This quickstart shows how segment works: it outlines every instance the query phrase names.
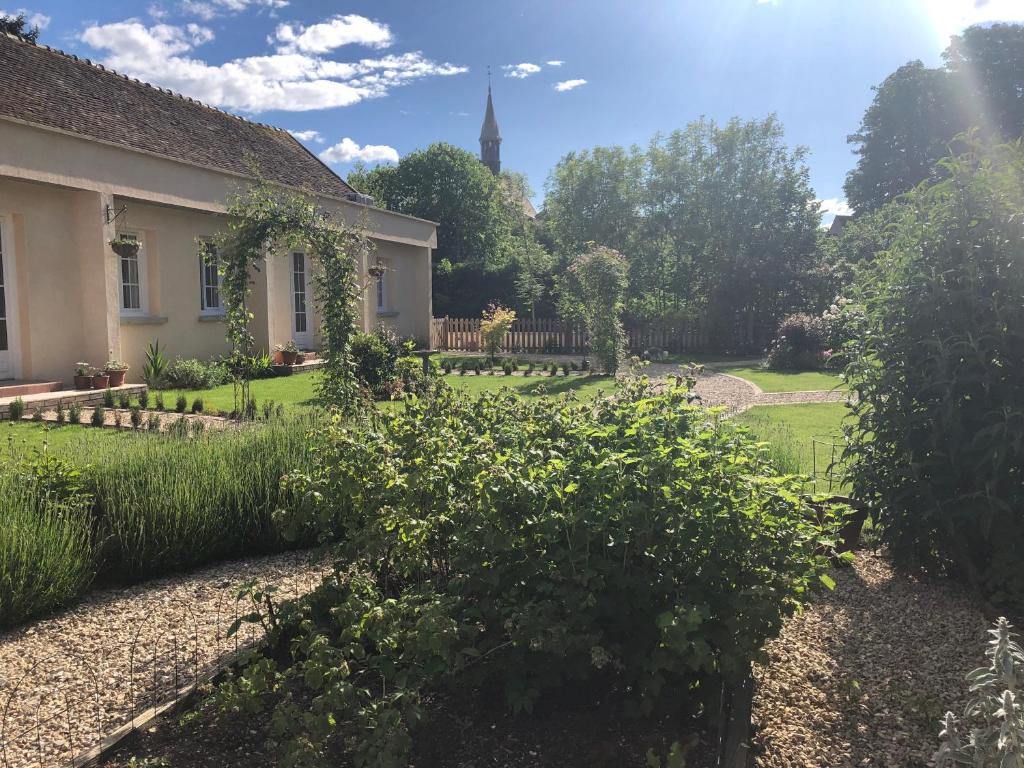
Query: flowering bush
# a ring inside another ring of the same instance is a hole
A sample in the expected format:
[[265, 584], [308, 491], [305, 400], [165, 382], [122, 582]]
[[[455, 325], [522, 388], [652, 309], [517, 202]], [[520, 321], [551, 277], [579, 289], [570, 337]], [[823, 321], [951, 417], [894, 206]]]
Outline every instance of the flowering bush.
[[824, 326], [821, 318], [799, 312], [786, 318], [780, 326], [775, 339], [769, 348], [764, 367], [775, 370], [807, 370], [821, 368], [825, 360], [826, 342]]

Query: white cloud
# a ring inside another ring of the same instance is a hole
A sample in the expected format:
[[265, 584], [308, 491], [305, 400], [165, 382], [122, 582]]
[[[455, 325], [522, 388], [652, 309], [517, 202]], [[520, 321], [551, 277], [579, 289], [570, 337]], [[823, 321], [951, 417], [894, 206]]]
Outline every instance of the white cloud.
[[583, 79], [573, 79], [559, 82], [554, 85], [554, 89], [559, 92], [569, 91], [587, 84], [587, 80]]
[[538, 65], [533, 63], [524, 62], [513, 65], [503, 65], [502, 69], [505, 71], [505, 77], [520, 79], [524, 79], [541, 71], [542, 68]]
[[33, 12], [25, 8], [18, 8], [16, 11], [10, 12], [0, 9], [0, 16], [16, 17], [20, 15], [24, 15], [29, 28], [37, 27], [41, 30], [47, 29], [52, 20], [50, 16], [40, 12]]
[[147, 8], [147, 12], [150, 17], [157, 21], [162, 21], [168, 16], [168, 12], [160, 5], [156, 3], [151, 3]]
[[253, 8], [260, 10], [268, 10], [272, 16], [276, 11], [289, 5], [289, 0], [181, 0], [179, 7], [184, 14], [197, 16], [202, 19], [208, 21], [220, 15], [241, 12]]
[[365, 145], [361, 147], [352, 139], [345, 137], [342, 141], [320, 153], [319, 157], [326, 162], [335, 164], [357, 162], [371, 163], [384, 161], [389, 162], [398, 162], [399, 158], [398, 152], [394, 148], [387, 145]]
[[818, 200], [821, 212], [828, 215], [852, 215], [853, 210], [845, 200], [834, 197], [825, 199]]
[[275, 38], [280, 44], [279, 49], [283, 52], [298, 52], [318, 54], [325, 53], [346, 45], [356, 44], [378, 48], [388, 47], [393, 41], [393, 36], [388, 26], [354, 14], [342, 16], [335, 16], [326, 21], [308, 26], [285, 24], [280, 24], [275, 31]]
[[546, 62], [547, 66], [558, 67], [562, 66], [565, 62], [562, 60], [551, 60]]
[[323, 143], [324, 140], [322, 135], [317, 130], [289, 130], [288, 132], [297, 139], [301, 141], [314, 141], [318, 143]]
[[89, 26], [79, 38], [93, 48], [108, 52], [102, 63], [122, 73], [166, 87], [218, 107], [252, 113], [270, 110], [301, 111], [347, 106], [366, 99], [386, 96], [392, 89], [426, 77], [455, 75], [468, 71], [466, 67], [432, 61], [417, 51], [345, 62], [299, 52], [278, 52], [267, 55], [233, 59], [221, 64], [210, 64], [194, 55], [194, 49], [213, 39], [213, 31], [196, 24], [179, 27], [162, 23], [147, 27], [136, 19], [122, 22]]

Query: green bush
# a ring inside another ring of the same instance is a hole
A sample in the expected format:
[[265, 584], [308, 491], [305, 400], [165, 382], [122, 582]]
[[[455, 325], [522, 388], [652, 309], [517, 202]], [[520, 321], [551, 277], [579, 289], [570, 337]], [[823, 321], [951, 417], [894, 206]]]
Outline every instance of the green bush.
[[290, 666], [262, 657], [222, 688], [218, 701], [236, 707], [261, 706], [262, 694], [282, 683], [285, 695], [273, 719], [289, 765], [325, 765], [323, 742], [333, 738], [352, 749], [355, 765], [404, 765], [423, 690], [449, 679], [464, 687], [494, 685], [513, 711], [529, 710], [546, 691], [565, 685], [600, 684], [629, 694], [635, 712], [650, 713], [660, 702], [698, 701], [745, 677], [767, 638], [774, 636], [826, 566], [819, 530], [799, 496], [799, 482], [775, 472], [760, 446], [691, 403], [683, 386], [659, 394], [639, 382], [625, 387], [616, 399], [587, 404], [549, 398], [527, 401], [505, 391], [467, 400], [446, 389], [434, 400], [411, 401], [402, 411], [374, 415], [372, 423], [327, 425], [320, 434], [315, 471], [291, 486], [306, 502], [281, 515], [287, 533], [339, 540], [347, 575], [320, 588], [305, 606], [261, 615], [275, 630], [272, 646], [293, 654]]
[[825, 362], [826, 339], [822, 318], [802, 313], [798, 313], [789, 316], [783, 320], [768, 351], [764, 366], [773, 370], [815, 370], [821, 368]]
[[76, 401], [72, 401], [68, 411], [68, 416], [71, 424], [81, 424], [81, 405]]
[[112, 390], [108, 388], [104, 392], [103, 399], [103, 403], [104, 407], [113, 409], [115, 406], [115, 399], [114, 394]]
[[139, 406], [144, 410], [149, 408], [149, 389], [144, 389], [139, 392], [138, 398]]
[[16, 397], [11, 403], [9, 409], [10, 421], [20, 421], [24, 415], [25, 407], [24, 401], [21, 397]]
[[188, 406], [187, 398], [183, 395], [178, 395], [175, 406], [175, 411], [180, 414], [185, 412]]
[[161, 411], [165, 411], [165, 403], [163, 393], [158, 392], [155, 397], [155, 406], [156, 410]]
[[201, 414], [204, 410], [204, 402], [202, 398], [198, 397], [193, 400], [191, 407], [191, 412], [194, 414]]
[[905, 216], [889, 248], [862, 275], [857, 298], [865, 307], [865, 331], [852, 345], [853, 360], [847, 370], [855, 395], [849, 453], [854, 494], [876, 509], [883, 536], [897, 562], [951, 573], [984, 590], [993, 600], [1024, 600], [1024, 438], [1024, 217], [1024, 148], [1018, 145], [980, 150], [943, 162], [940, 181], [921, 187], [908, 197]]
[[33, 480], [38, 475], [48, 477], [60, 474], [46, 468], [52, 459], [38, 453], [27, 465], [0, 464], [0, 558], [0, 628], [10, 627], [36, 615], [67, 604], [88, 587], [95, 575], [95, 547], [87, 496], [74, 492], [66, 493]]
[[168, 367], [164, 379], [167, 385], [173, 388], [190, 389], [209, 389], [226, 383], [230, 378], [228, 370], [224, 363], [219, 361], [206, 362], [195, 359], [182, 359], [178, 358]]
[[368, 390], [373, 397], [384, 397], [390, 394], [394, 382], [399, 378], [398, 361], [405, 349], [395, 333], [388, 328], [379, 327], [372, 332], [355, 334], [352, 341], [352, 353], [357, 379], [361, 386]]
[[101, 406], [96, 406], [93, 411], [91, 417], [91, 424], [95, 427], [102, 427], [105, 423], [105, 409]]

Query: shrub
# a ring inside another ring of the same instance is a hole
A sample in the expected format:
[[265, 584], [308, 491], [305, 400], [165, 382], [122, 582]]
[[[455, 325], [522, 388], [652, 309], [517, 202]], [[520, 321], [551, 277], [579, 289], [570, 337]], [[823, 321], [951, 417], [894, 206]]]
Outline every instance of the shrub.
[[147, 348], [146, 353], [146, 360], [143, 367], [142, 376], [145, 383], [149, 386], [155, 388], [163, 386], [167, 375], [169, 366], [167, 358], [160, 346], [158, 339], [155, 343], [150, 343]]
[[588, 358], [584, 357], [581, 363], [581, 370], [588, 373], [591, 369], [591, 364]]
[[43, 422], [43, 413], [42, 408], [38, 406], [33, 409], [32, 418], [32, 422]]
[[935, 757], [938, 768], [960, 765], [978, 768], [1002, 768], [1020, 764], [1020, 750], [1024, 742], [1024, 707], [1020, 702], [1024, 680], [1024, 654], [1007, 619], [1000, 617], [996, 623], [986, 654], [990, 663], [968, 674], [969, 689], [973, 697], [966, 709], [963, 721], [948, 711], [942, 720], [941, 745]]
[[105, 425], [105, 409], [101, 406], [96, 406], [93, 411], [91, 417], [91, 424], [95, 427], [101, 427]]
[[129, 415], [131, 425], [134, 430], [138, 430], [142, 423], [142, 418], [141, 411], [138, 406], [133, 405], [130, 410]]
[[118, 395], [118, 406], [122, 409], [129, 409], [132, 405], [130, 395], [126, 392], [120, 392]]
[[166, 382], [170, 387], [186, 389], [206, 389], [215, 387], [225, 383], [230, 379], [228, 369], [223, 363], [218, 361], [206, 362], [195, 359], [182, 359], [178, 358], [168, 368], [166, 374]]
[[503, 365], [503, 372], [505, 376], [510, 376], [514, 373], [514, 368], [512, 364], [506, 361]]
[[183, 395], [178, 395], [175, 406], [175, 411], [180, 414], [185, 412], [188, 406], [187, 398]]
[[771, 344], [764, 364], [766, 368], [774, 370], [814, 370], [822, 367], [826, 345], [824, 329], [821, 318], [802, 313], [797, 313], [785, 318], [781, 324], [774, 340]]
[[148, 389], [144, 389], [139, 392], [138, 398], [139, 406], [145, 410], [149, 408], [149, 402], [150, 398]]
[[11, 403], [9, 407], [9, 415], [11, 421], [20, 421], [24, 415], [25, 407], [24, 400], [20, 397], [16, 397]]
[[558, 365], [552, 362], [548, 368], [549, 376], [556, 376], [558, 372]]
[[452, 373], [453, 367], [451, 360], [446, 359], [442, 361], [442, 368], [445, 374], [447, 375]]
[[567, 271], [563, 303], [568, 304], [563, 309], [566, 317], [581, 317], [590, 336], [590, 348], [606, 373], [615, 375], [625, 358], [626, 337], [621, 317], [624, 307], [624, 298], [627, 285], [628, 264], [623, 255], [613, 249], [590, 243], [587, 250], [573, 258]]
[[776, 634], [827, 562], [795, 480], [775, 474], [759, 446], [689, 402], [685, 387], [658, 394], [645, 385], [632, 384], [615, 399], [586, 405], [547, 397], [531, 403], [506, 393], [488, 393], [473, 401], [445, 391], [434, 401], [411, 401], [403, 411], [375, 415], [371, 424], [335, 423], [319, 432], [316, 469], [291, 487], [311, 504], [294, 505], [280, 518], [291, 535], [314, 530], [323, 538], [340, 540], [347, 576], [325, 583], [305, 606], [261, 616], [273, 626], [271, 645], [293, 655], [285, 669], [262, 657], [221, 688], [221, 703], [247, 708], [281, 684], [285, 695], [274, 717], [288, 764], [322, 764], [328, 738], [352, 748], [356, 765], [405, 765], [423, 690], [446, 681], [494, 687], [513, 711], [530, 711], [538, 698], [556, 686], [596, 684], [627, 692], [640, 712], [650, 712], [663, 699], [713, 697], [724, 682], [743, 679], [766, 639]]
[[202, 398], [198, 397], [193, 400], [191, 407], [191, 412], [194, 414], [198, 414], [203, 412], [204, 408], [204, 402]]
[[535, 364], [532, 362], [530, 362], [527, 367], [526, 371], [524, 373], [525, 376], [530, 376], [534, 373], [535, 369]]
[[81, 405], [76, 401], [73, 400], [69, 408], [68, 415], [70, 423], [75, 424], [81, 424]]
[[469, 364], [468, 360], [464, 359], [460, 362], [459, 370], [459, 374], [465, 376], [469, 369]]
[[155, 397], [155, 406], [156, 410], [161, 411], [165, 411], [165, 403], [164, 398], [162, 393], [158, 392]]
[[510, 331], [516, 319], [516, 314], [513, 310], [503, 307], [500, 303], [491, 302], [483, 312], [480, 328], [481, 337], [484, 349], [488, 359], [493, 362], [501, 349], [506, 336]]
[[66, 605], [88, 587], [95, 575], [95, 550], [88, 496], [73, 490], [65, 494], [54, 493], [49, 483], [68, 473], [67, 467], [54, 468], [53, 458], [38, 452], [24, 465], [0, 465], [0, 568], [0, 627], [6, 628], [49, 610]]
[[114, 425], [117, 429], [121, 428], [123, 424], [123, 415], [121, 411], [115, 410], [113, 413]]
[[568, 376], [570, 373], [570, 367], [568, 363], [563, 363], [561, 368], [562, 368], [563, 375]]
[[1024, 261], [1020, 244], [1024, 239], [1024, 148], [1016, 146], [980, 150], [943, 162], [943, 179], [920, 188], [907, 197], [906, 220], [896, 229], [890, 248], [861, 273], [856, 299], [865, 307], [865, 331], [851, 346], [853, 360], [846, 372], [856, 394], [848, 453], [855, 496], [875, 508], [882, 534], [897, 562], [950, 573], [983, 590], [994, 601], [1024, 601], [1024, 575], [1019, 554], [1024, 550], [1024, 442], [1021, 438], [1024, 401]]
[[147, 416], [147, 430], [150, 432], [159, 432], [160, 430], [161, 420], [159, 415], [151, 412]]
[[404, 346], [395, 333], [388, 328], [381, 326], [370, 333], [360, 333], [355, 335], [352, 342], [352, 351], [357, 381], [375, 397], [384, 397], [391, 391], [394, 382], [399, 378], [398, 361], [404, 351]]
[[103, 398], [103, 403], [104, 407], [109, 408], [115, 408], [115, 399], [114, 394], [112, 390], [108, 388], [104, 391]]
[[64, 424], [66, 419], [65, 410], [62, 401], [58, 400], [56, 408], [55, 415], [56, 423], [60, 425]]

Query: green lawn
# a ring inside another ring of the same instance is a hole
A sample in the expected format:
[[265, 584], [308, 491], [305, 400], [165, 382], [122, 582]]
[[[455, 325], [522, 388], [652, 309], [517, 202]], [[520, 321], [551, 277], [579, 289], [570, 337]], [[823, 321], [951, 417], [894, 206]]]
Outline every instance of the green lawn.
[[528, 376], [478, 375], [468, 373], [464, 375], [452, 374], [445, 377], [446, 382], [455, 389], [474, 395], [507, 387], [526, 397], [536, 397], [543, 394], [556, 395], [572, 393], [581, 398], [592, 398], [601, 393], [611, 394], [615, 385], [609, 377], [593, 375], [586, 376], [582, 375], [556, 376], [538, 375]]
[[[97, 429], [86, 426], [66, 424], [61, 426], [24, 421], [16, 423], [5, 421], [0, 423], [0, 456], [6, 457], [12, 451], [19, 455], [30, 449], [46, 445], [48, 449], [60, 453], [66, 450], [80, 452], [90, 444], [105, 444], [114, 441], [126, 441], [148, 437], [147, 433], [135, 434], [108, 429]], [[83, 421], [87, 421], [91, 408], [84, 411]]]
[[791, 372], [770, 371], [755, 367], [728, 367], [715, 369], [742, 378], [755, 384], [765, 392], [780, 392], [830, 390], [843, 384], [839, 376], [835, 374], [815, 371]]
[[[787, 405], [760, 406], [749, 409], [735, 417], [736, 422], [750, 428], [751, 433], [759, 439], [771, 444], [779, 460], [790, 471], [817, 477], [814, 490], [823, 491], [829, 490], [827, 470], [834, 457], [838, 459], [843, 442], [841, 426], [844, 417], [848, 411], [844, 403], [830, 402]], [[832, 490], [837, 492], [841, 488], [833, 483]]]

